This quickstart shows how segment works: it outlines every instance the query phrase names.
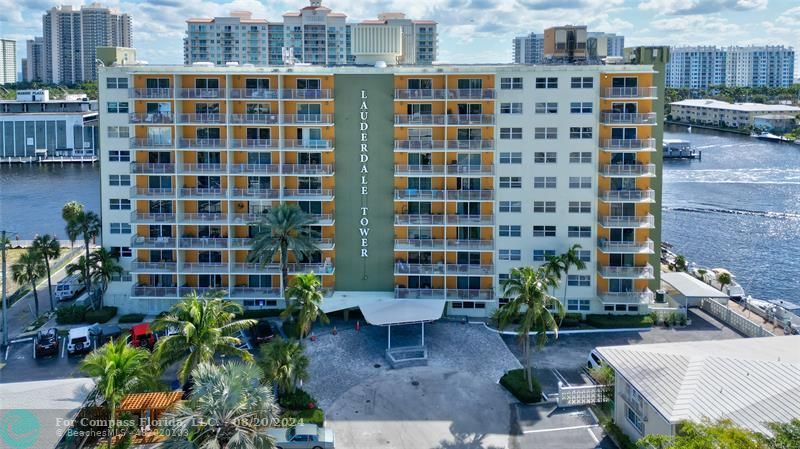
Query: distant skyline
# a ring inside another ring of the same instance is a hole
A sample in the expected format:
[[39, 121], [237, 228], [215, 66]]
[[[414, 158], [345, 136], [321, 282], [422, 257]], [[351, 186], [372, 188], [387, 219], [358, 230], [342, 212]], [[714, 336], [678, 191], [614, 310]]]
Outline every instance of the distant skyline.
[[[540, 32], [546, 27], [564, 24], [585, 24], [591, 30], [624, 34], [626, 46], [643, 45], [784, 45], [800, 48], [800, 6], [796, 0], [428, 0], [421, 2], [402, 0], [324, 0], [323, 5], [347, 15], [351, 22], [373, 17], [384, 11], [400, 11], [412, 18], [436, 20], [439, 24], [439, 62], [478, 63], [507, 63], [512, 61], [512, 37], [532, 32]], [[131, 14], [133, 18], [133, 41], [139, 59], [150, 63], [181, 64], [183, 60], [183, 39], [186, 28], [185, 20], [192, 17], [226, 16], [233, 10], [249, 10], [256, 17], [279, 22], [283, 13], [297, 10], [309, 4], [307, 0], [258, 1], [254, 0], [195, 0], [190, 2], [179, 0], [113, 0], [100, 3]], [[0, 37], [18, 40], [18, 59], [24, 57], [26, 40], [42, 34], [41, 17], [45, 10], [62, 3], [48, 0], [0, 0]], [[76, 6], [82, 3], [65, 1]]]

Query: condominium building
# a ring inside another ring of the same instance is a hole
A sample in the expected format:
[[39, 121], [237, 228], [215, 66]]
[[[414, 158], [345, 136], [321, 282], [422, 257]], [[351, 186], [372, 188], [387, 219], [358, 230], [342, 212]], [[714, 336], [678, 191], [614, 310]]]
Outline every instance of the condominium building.
[[712, 86], [747, 87], [785, 87], [793, 84], [794, 72], [794, 51], [791, 47], [775, 46], [759, 46], [718, 48], [714, 46], [671, 47], [671, 58], [667, 66], [667, 87], [676, 88], [705, 89]]
[[670, 119], [677, 122], [732, 128], [746, 128], [754, 126], [756, 117], [768, 115], [786, 115], [792, 117], [800, 116], [800, 107], [776, 104], [740, 103], [731, 103], [710, 99], [689, 99], [670, 103]]
[[17, 79], [16, 41], [11, 39], [0, 39], [0, 85], [16, 83]]
[[[613, 33], [593, 32], [586, 31], [586, 27], [565, 26], [551, 28], [551, 39], [555, 40], [556, 29], [561, 29], [564, 35], [564, 45], [566, 49], [566, 41], [567, 29], [572, 30], [572, 34], [579, 33], [578, 39], [580, 48], [579, 57], [590, 57], [596, 59], [609, 56], [622, 57], [624, 48], [624, 36]], [[513, 58], [515, 64], [539, 64], [544, 62], [546, 57], [545, 46], [545, 33], [530, 33], [530, 34], [513, 38]], [[548, 52], [549, 57], [553, 57], [555, 52], [555, 44], [553, 44]], [[554, 56], [560, 58], [566, 57], [566, 53]]]
[[515, 266], [536, 266], [578, 242], [585, 270], [571, 270], [555, 295], [562, 299], [567, 285], [566, 308], [575, 313], [647, 313], [658, 284], [661, 119], [663, 80], [652, 64], [539, 66], [495, 65], [284, 67], [125, 65], [100, 69], [101, 119], [103, 245], [119, 255], [126, 273], [111, 285], [105, 302], [126, 311], [159, 312], [192, 291], [220, 290], [249, 309], [283, 307], [279, 259], [261, 266], [249, 258], [255, 221], [280, 202], [295, 204], [313, 217], [318, 252], [304, 256], [290, 254], [289, 277], [312, 271], [321, 278], [329, 308], [355, 307], [365, 301], [410, 299], [439, 302], [450, 314], [486, 316], [502, 302], [501, 283]]
[[587, 39], [591, 40], [593, 39], [597, 42], [598, 47], [605, 46], [605, 56], [623, 57], [623, 51], [625, 46], [624, 41], [624, 36], [615, 33], [593, 32], [587, 32]]
[[544, 33], [531, 33], [524, 36], [515, 37], [513, 41], [513, 56], [515, 64], [542, 64], [544, 55]]
[[356, 24], [347, 23], [347, 16], [322, 5], [320, 0], [310, 0], [310, 4], [298, 11], [285, 13], [281, 22], [270, 22], [266, 19], [253, 18], [251, 13], [246, 11], [233, 11], [230, 17], [196, 18], [187, 20], [187, 34], [184, 40], [184, 63], [209, 62], [220, 65], [228, 63], [263, 65], [282, 65], [296, 62], [320, 65], [343, 65], [357, 63], [355, 53], [359, 52], [352, 40], [353, 28], [365, 26], [399, 30], [401, 42], [399, 55], [394, 62], [401, 64], [430, 64], [435, 60], [437, 52], [436, 23], [432, 21], [407, 19], [403, 13], [382, 13], [375, 19]]
[[27, 61], [27, 66], [23, 73], [25, 81], [40, 81], [44, 80], [44, 41], [42, 37], [37, 37], [26, 41]]
[[104, 46], [132, 47], [131, 24], [131, 16], [95, 3], [75, 8], [69, 5], [52, 8], [43, 15], [43, 65], [45, 82], [57, 84], [74, 84], [97, 79], [96, 48]]

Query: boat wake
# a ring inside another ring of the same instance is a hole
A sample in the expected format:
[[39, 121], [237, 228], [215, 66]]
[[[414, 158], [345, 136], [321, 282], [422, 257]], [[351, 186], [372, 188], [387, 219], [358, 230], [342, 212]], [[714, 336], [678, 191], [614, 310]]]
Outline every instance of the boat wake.
[[715, 207], [694, 207], [678, 206], [674, 207], [666, 206], [663, 209], [667, 211], [672, 211], [707, 214], [721, 214], [762, 217], [775, 219], [790, 220], [800, 220], [800, 214], [781, 212], [757, 211], [742, 209], [731, 209]]
[[800, 185], [800, 169], [766, 168], [768, 169], [732, 169], [726, 170], [722, 169], [696, 170], [672, 170], [668, 171], [665, 177], [665, 183], [724, 183], [747, 184], [769, 184], [792, 185]]

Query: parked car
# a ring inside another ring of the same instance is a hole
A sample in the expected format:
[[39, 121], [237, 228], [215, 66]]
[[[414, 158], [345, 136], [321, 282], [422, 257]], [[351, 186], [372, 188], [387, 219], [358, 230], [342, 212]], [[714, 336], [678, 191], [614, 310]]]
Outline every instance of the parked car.
[[38, 358], [50, 356], [58, 356], [59, 352], [59, 340], [57, 328], [51, 328], [46, 331], [40, 330], [35, 338], [34, 346], [35, 348], [35, 357]]
[[54, 293], [54, 297], [58, 302], [67, 301], [74, 299], [78, 293], [84, 290], [84, 284], [82, 283], [77, 275], [71, 275], [66, 277], [58, 282], [55, 286]]
[[105, 344], [113, 339], [117, 339], [121, 336], [122, 330], [118, 325], [114, 324], [108, 324], [100, 327], [99, 331], [98, 340], [98, 344]]
[[271, 324], [267, 319], [263, 319], [258, 321], [255, 325], [247, 329], [247, 333], [251, 343], [255, 347], [273, 340], [275, 334]]
[[276, 449], [330, 449], [334, 448], [334, 434], [333, 430], [321, 428], [313, 424], [302, 424], [294, 427], [286, 428], [275, 428], [267, 430], [268, 435], [274, 438]]
[[587, 362], [587, 368], [590, 369], [596, 368], [606, 363], [605, 361], [594, 348], [590, 353]]
[[67, 349], [68, 355], [72, 355], [80, 353], [86, 353], [92, 350], [93, 346], [89, 326], [82, 327], [74, 328], [69, 330], [67, 342]]
[[130, 341], [132, 346], [145, 348], [152, 350], [156, 342], [155, 336], [150, 327], [149, 323], [143, 323], [133, 326], [131, 329]]

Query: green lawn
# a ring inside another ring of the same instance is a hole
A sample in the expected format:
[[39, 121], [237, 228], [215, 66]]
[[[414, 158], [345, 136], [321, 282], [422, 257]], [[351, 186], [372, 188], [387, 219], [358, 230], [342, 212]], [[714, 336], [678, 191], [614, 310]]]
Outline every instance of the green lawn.
[[542, 394], [541, 387], [535, 377], [533, 380], [533, 391], [529, 390], [527, 381], [524, 376], [524, 369], [516, 369], [507, 372], [500, 380], [500, 384], [505, 388], [520, 401], [524, 403], [534, 403], [542, 401]]

